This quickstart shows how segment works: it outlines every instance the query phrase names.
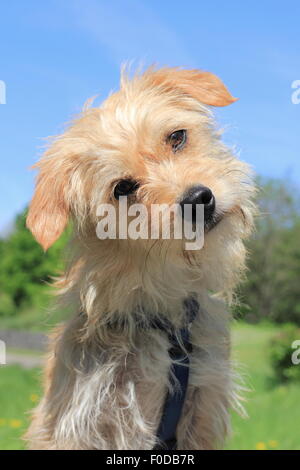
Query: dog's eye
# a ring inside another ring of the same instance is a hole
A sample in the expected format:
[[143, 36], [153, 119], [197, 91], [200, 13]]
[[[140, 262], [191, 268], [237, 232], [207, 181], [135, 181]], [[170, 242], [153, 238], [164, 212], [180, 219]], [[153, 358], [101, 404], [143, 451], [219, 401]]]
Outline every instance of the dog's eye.
[[126, 196], [136, 191], [138, 187], [138, 183], [136, 181], [129, 179], [125, 179], [118, 182], [114, 189], [114, 196], [117, 200], [121, 196]]
[[167, 140], [171, 145], [174, 152], [175, 152], [183, 148], [186, 142], [186, 134], [187, 134], [186, 130], [178, 130], [169, 135]]

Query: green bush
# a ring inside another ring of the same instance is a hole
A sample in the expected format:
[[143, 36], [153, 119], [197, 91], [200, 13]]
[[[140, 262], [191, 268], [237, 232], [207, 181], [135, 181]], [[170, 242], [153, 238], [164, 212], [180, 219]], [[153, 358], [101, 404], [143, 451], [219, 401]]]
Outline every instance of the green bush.
[[290, 323], [300, 325], [300, 291], [299, 287], [300, 269], [300, 196], [298, 188], [294, 187], [292, 183], [284, 180], [272, 180], [258, 179], [258, 185], [260, 189], [257, 198], [259, 209], [259, 214], [256, 218], [256, 230], [251, 238], [247, 243], [247, 247], [249, 254], [247, 278], [241, 285], [238, 293], [241, 307], [246, 303], [247, 308], [237, 308], [238, 312], [243, 313], [243, 317], [247, 322], [256, 323], [264, 318], [281, 324]]
[[47, 304], [49, 300], [48, 294], [51, 278], [59, 273], [63, 270], [64, 264], [65, 247], [70, 233], [67, 229], [63, 235], [45, 254], [26, 227], [25, 223], [26, 217], [26, 210], [23, 213], [16, 217], [14, 230], [8, 237], [0, 242], [0, 315], [9, 317], [31, 307], [37, 308]]
[[15, 314], [16, 312], [16, 307], [11, 297], [5, 293], [1, 293], [0, 291], [0, 318], [3, 316], [11, 316]]
[[[292, 346], [295, 340], [300, 341], [300, 328], [291, 324], [287, 324], [282, 327], [282, 330], [273, 337], [270, 342], [270, 359], [274, 374], [275, 380], [282, 383], [290, 381], [296, 381], [300, 382], [300, 364], [294, 364], [292, 361], [292, 356], [297, 350]], [[298, 356], [300, 359], [300, 352]], [[299, 349], [298, 345], [297, 349]]]

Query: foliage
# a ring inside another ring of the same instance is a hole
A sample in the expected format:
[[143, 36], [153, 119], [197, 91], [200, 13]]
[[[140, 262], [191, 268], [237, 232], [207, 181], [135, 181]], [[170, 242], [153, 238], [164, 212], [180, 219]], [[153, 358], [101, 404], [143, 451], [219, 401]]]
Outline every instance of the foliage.
[[258, 202], [260, 213], [257, 219], [257, 225], [255, 234], [248, 243], [249, 257], [247, 279], [240, 287], [239, 294], [241, 305], [236, 309], [239, 313], [243, 313], [245, 319], [251, 322], [267, 318], [280, 323], [289, 322], [300, 324], [300, 291], [299, 287], [300, 271], [300, 213], [297, 189], [293, 187], [291, 183], [279, 180], [261, 180], [257, 181], [260, 189], [258, 196]]
[[0, 315], [5, 316], [14, 315], [21, 309], [39, 306], [46, 302], [48, 289], [47, 284], [51, 280], [51, 276], [56, 275], [59, 271], [63, 269], [63, 258], [62, 254], [68, 237], [68, 232], [52, 247], [45, 254], [25, 225], [26, 211], [16, 218], [14, 232], [6, 239], [1, 241], [0, 248], [0, 255], [1, 259], [0, 268]]
[[[281, 383], [289, 381], [298, 381], [300, 384], [300, 364], [294, 364], [292, 361], [292, 354], [298, 352], [292, 346], [295, 340], [299, 341], [298, 350], [300, 346], [300, 329], [291, 324], [286, 324], [281, 329], [270, 341], [270, 359], [274, 374], [275, 380]], [[296, 353], [300, 358], [300, 353]]]

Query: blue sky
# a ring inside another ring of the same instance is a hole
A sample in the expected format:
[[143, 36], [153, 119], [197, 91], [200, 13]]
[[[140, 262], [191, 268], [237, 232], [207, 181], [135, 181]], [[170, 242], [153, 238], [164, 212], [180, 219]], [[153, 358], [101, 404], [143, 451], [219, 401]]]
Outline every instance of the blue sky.
[[300, 79], [300, 1], [255, 0], [250, 2], [213, 0], [79, 0], [12, 0], [1, 3], [0, 58], [0, 79], [6, 83], [6, 104], [0, 104], [0, 150], [1, 166], [0, 231], [6, 230], [16, 213], [24, 208], [32, 195], [34, 175], [29, 169], [41, 153], [45, 137], [60, 132], [64, 124], [79, 112], [87, 97], [99, 95], [98, 102], [105, 98], [109, 91], [118, 87], [120, 63], [131, 59], [148, 65], [154, 62], [158, 64], [206, 69], [219, 75], [239, 101], [232, 106], [216, 111], [219, 122], [227, 128], [225, 140], [240, 151], [241, 158], [251, 163], [256, 172], [267, 176], [288, 177], [300, 186], [300, 106], [291, 103], [292, 81]]

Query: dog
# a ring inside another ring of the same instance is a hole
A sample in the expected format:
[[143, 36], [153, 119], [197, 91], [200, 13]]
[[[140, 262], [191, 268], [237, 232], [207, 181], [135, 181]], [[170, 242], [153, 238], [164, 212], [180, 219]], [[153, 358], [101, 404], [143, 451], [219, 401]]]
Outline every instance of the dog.
[[[217, 76], [206, 71], [151, 67], [131, 75], [126, 70], [121, 73], [120, 90], [110, 95], [100, 107], [86, 106], [80, 116], [59, 136], [55, 138], [35, 167], [39, 170], [35, 192], [28, 211], [27, 226], [45, 251], [60, 237], [71, 220], [73, 235], [70, 242], [72, 256], [65, 273], [56, 283], [62, 300], [73, 313], [67, 322], [57, 327], [51, 336], [44, 383], [44, 395], [33, 414], [31, 423], [25, 437], [30, 449], [75, 449], [126, 450], [152, 449], [159, 444], [158, 429], [165, 411], [166, 397], [174, 397], [177, 382], [172, 379], [171, 331], [176, 335], [186, 321], [186, 303], [192, 299], [196, 312], [189, 328], [190, 342], [188, 385], [176, 427], [176, 448], [182, 450], [218, 449], [222, 447], [230, 430], [229, 407], [240, 408], [240, 394], [230, 356], [230, 315], [228, 305], [233, 300], [234, 288], [244, 275], [246, 251], [243, 241], [251, 234], [255, 210], [253, 199], [255, 191], [251, 167], [238, 159], [221, 140], [221, 133], [215, 126], [212, 108], [230, 105], [236, 100]], [[97, 209], [102, 203], [118, 208], [121, 196], [127, 198], [129, 206], [139, 203], [149, 208], [154, 204], [187, 204], [204, 206], [204, 246], [200, 249], [187, 251], [183, 239], [116, 238], [99, 239], [95, 231], [99, 220]]]

